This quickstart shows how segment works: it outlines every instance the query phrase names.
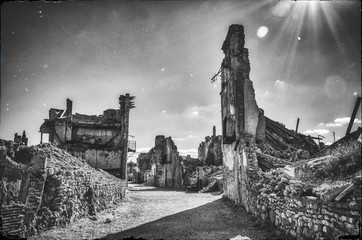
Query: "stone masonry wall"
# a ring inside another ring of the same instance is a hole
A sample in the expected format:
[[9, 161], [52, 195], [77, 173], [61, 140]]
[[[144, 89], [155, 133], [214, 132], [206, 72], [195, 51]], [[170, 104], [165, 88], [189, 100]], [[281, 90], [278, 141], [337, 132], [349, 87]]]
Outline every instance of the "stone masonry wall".
[[[24, 155], [19, 159], [12, 159], [7, 155], [1, 154], [1, 169], [3, 170], [4, 162], [6, 166], [12, 163], [12, 168], [18, 167], [21, 181], [20, 188], [15, 188], [21, 192], [13, 195], [5, 188], [16, 184], [11, 182], [19, 182], [19, 179], [14, 179], [6, 178], [6, 174], [1, 175], [1, 185], [2, 189], [1, 193], [2, 204], [1, 209], [2, 227], [1, 231], [3, 235], [12, 235], [25, 237], [50, 228], [54, 226], [63, 226], [80, 218], [90, 215], [94, 215], [103, 209], [111, 207], [118, 202], [125, 196], [126, 182], [115, 177], [102, 170], [97, 170], [88, 165], [84, 160], [73, 157], [65, 151], [48, 144], [43, 144], [36, 147], [30, 147]], [[2, 150], [6, 149], [6, 146], [2, 146]], [[23, 164], [17, 163], [14, 160], [24, 163]], [[29, 159], [23, 159], [27, 155]]]
[[299, 239], [335, 239], [340, 236], [345, 235], [357, 235], [359, 230], [360, 216], [361, 205], [354, 201], [344, 202], [338, 202], [328, 201], [311, 196], [280, 196], [272, 192], [268, 193], [258, 190], [257, 183], [260, 174], [259, 174], [255, 164], [253, 166], [249, 165], [254, 162], [255, 147], [253, 145], [253, 141], [250, 141], [248, 148], [245, 143], [241, 142], [235, 152], [235, 144], [223, 144], [223, 156], [225, 169], [224, 180], [224, 196], [239, 205], [244, 206], [247, 211], [266, 222], [273, 224], [287, 233]]

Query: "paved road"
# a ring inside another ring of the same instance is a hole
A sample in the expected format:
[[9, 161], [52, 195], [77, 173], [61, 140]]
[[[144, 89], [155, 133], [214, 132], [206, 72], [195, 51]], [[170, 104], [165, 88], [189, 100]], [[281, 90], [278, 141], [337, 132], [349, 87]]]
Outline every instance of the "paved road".
[[[167, 189], [148, 187], [142, 185], [130, 184], [127, 196], [120, 206], [97, 214], [97, 220], [84, 219], [71, 224], [64, 228], [56, 229], [45, 232], [35, 237], [38, 239], [91, 239], [97, 238], [110, 239], [120, 239], [129, 237], [152, 239], [229, 239], [238, 236], [248, 237], [252, 239], [285, 239], [285, 237], [279, 236], [275, 233], [274, 228], [263, 225], [257, 222], [256, 218], [253, 217], [244, 212], [240, 207], [233, 206], [230, 202], [223, 200], [221, 195], [213, 195], [209, 193], [189, 193]], [[111, 223], [105, 223], [106, 218], [110, 219]]]

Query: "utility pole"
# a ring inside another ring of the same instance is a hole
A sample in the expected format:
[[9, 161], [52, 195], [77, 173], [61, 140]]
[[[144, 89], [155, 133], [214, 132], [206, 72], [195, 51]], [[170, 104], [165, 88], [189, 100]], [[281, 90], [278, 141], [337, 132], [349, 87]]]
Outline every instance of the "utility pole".
[[333, 137], [335, 143], [335, 132], [333, 132]]
[[135, 96], [131, 96], [127, 93], [126, 95], [120, 95], [119, 99], [121, 116], [121, 130], [122, 138], [121, 143], [122, 155], [120, 161], [121, 159], [121, 170], [120, 175], [121, 179], [127, 180], [127, 163], [128, 145], [128, 141], [129, 119], [129, 110], [135, 107], [133, 100], [134, 100]]

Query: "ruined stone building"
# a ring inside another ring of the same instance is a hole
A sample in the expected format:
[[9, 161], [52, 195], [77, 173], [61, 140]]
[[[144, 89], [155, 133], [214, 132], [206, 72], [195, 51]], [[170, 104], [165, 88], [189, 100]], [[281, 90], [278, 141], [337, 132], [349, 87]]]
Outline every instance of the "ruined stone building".
[[16, 143], [24, 145], [26, 145], [27, 147], [28, 143], [28, 137], [27, 139], [25, 129], [22, 134], [23, 135], [17, 135], [19, 134], [15, 133], [14, 138], [14, 143]]
[[[333, 151], [321, 150], [312, 138], [288, 129], [282, 124], [274, 121], [264, 116], [264, 112], [256, 103], [253, 84], [249, 77], [250, 67], [248, 55], [248, 51], [244, 46], [245, 42], [244, 29], [243, 25], [231, 25], [221, 49], [225, 55], [220, 68], [221, 84], [222, 149], [224, 172], [224, 196], [237, 204], [244, 206], [246, 210], [264, 221], [271, 223], [287, 233], [299, 239], [305, 239], [336, 238], [342, 235], [357, 235], [360, 226], [361, 196], [361, 169], [360, 165], [361, 151], [361, 142], [356, 140], [361, 133], [361, 129], [354, 133], [354, 138], [347, 141], [343, 140], [334, 146]], [[327, 181], [337, 181], [338, 185], [328, 185]], [[304, 174], [299, 169], [304, 169], [308, 174]], [[346, 175], [342, 170], [348, 171]], [[316, 156], [320, 158], [310, 158]]]
[[108, 109], [104, 111], [102, 115], [87, 115], [76, 113], [72, 114], [72, 101], [67, 99], [66, 109], [57, 109], [51, 108], [49, 111], [49, 119], [45, 119], [44, 123], [40, 126], [41, 138], [43, 140], [43, 134], [49, 134], [49, 142], [57, 146], [65, 149], [74, 156], [83, 158], [93, 167], [103, 169], [113, 174], [125, 179], [126, 173], [127, 151], [135, 151], [135, 144], [128, 141], [129, 110], [134, 107], [133, 102], [134, 97], [130, 97], [129, 94], [119, 96], [120, 109]]
[[126, 181], [118, 178], [100, 169], [96, 170], [84, 161], [71, 155], [63, 149], [58, 148], [48, 143], [29, 147], [0, 139], [0, 161], [1, 179], [0, 184], [1, 192], [0, 196], [1, 202], [1, 234], [6, 236], [27, 237], [56, 226], [63, 226], [80, 218], [95, 214], [118, 203], [125, 196]]
[[[182, 173], [183, 171], [181, 163], [182, 159], [179, 155], [177, 151], [177, 147], [174, 143], [171, 137], [166, 137], [162, 135], [155, 136], [155, 146], [147, 153], [140, 154], [137, 160], [138, 166], [141, 172], [143, 177], [143, 181], [150, 185], [165, 187], [182, 188]], [[138, 180], [135, 181], [139, 182]]]
[[205, 137], [205, 141], [203, 141], [199, 144], [198, 151], [198, 159], [207, 165], [212, 165], [217, 166], [222, 165], [222, 150], [221, 152], [222, 136], [220, 135], [216, 136], [216, 130], [214, 125], [213, 130], [213, 134], [210, 138], [210, 136]]

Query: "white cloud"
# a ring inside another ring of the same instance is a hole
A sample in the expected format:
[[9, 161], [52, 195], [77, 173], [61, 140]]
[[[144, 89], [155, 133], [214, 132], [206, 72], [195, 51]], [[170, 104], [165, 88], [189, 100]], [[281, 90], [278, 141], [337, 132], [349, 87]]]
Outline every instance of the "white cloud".
[[179, 155], [184, 156], [190, 155], [191, 157], [196, 158], [198, 157], [198, 150], [196, 149], [178, 149]]
[[[334, 120], [334, 121], [330, 123], [326, 123], [325, 126], [328, 127], [341, 127], [349, 123], [350, 119], [350, 117], [341, 117], [343, 118], [338, 118]], [[361, 124], [361, 120], [360, 120], [356, 118], [355, 120], [354, 118], [354, 123], [357, 124]]]
[[315, 132], [312, 130], [307, 130], [303, 132], [303, 134], [308, 135], [312, 134]]
[[146, 153], [153, 147], [145, 147], [141, 148], [137, 148], [136, 151], [139, 153]]
[[303, 134], [308, 135], [317, 134], [321, 135], [329, 133], [329, 130], [323, 129], [317, 129], [313, 130], [307, 130], [303, 132]]
[[162, 110], [162, 113], [166, 113], [167, 111], [166, 110]]
[[173, 140], [182, 141], [194, 138], [197, 138], [199, 136], [189, 135], [186, 137], [176, 138], [172, 138]]
[[344, 126], [340, 123], [328, 123], [324, 125], [327, 127], [339, 127]]
[[286, 88], [286, 84], [285, 81], [279, 80], [280, 79], [276, 80], [275, 85], [277, 87], [281, 89], [282, 89]]
[[345, 124], [349, 123], [350, 119], [350, 117], [345, 117], [341, 118], [338, 118], [333, 121], [336, 123]]
[[321, 135], [329, 133], [329, 130], [323, 129], [315, 129], [317, 130], [313, 130], [314, 132]]

